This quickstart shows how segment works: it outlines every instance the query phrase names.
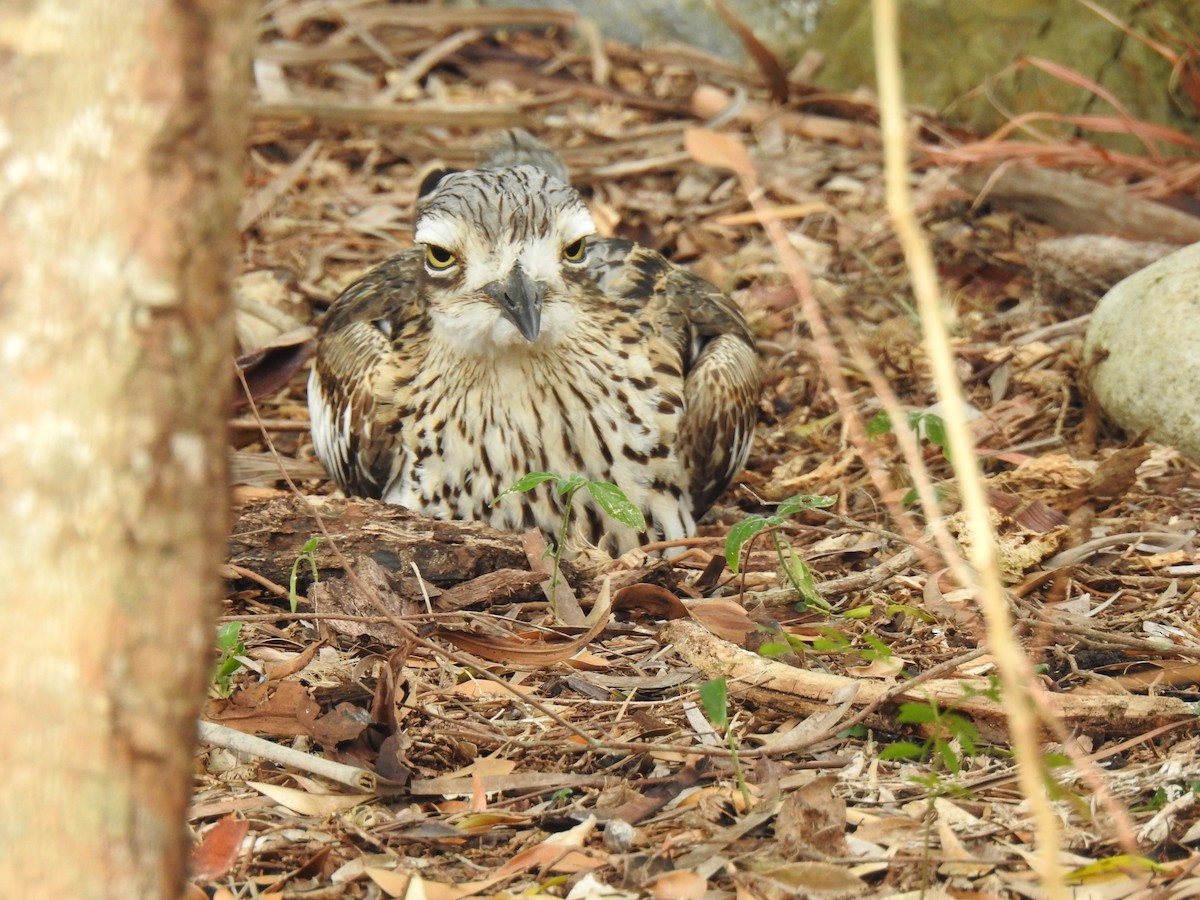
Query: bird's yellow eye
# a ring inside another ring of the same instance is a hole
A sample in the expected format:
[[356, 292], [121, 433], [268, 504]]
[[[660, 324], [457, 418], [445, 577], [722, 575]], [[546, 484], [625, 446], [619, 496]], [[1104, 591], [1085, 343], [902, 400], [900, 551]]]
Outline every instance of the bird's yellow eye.
[[584, 260], [586, 249], [586, 240], [582, 237], [564, 246], [562, 253], [565, 260], [573, 262], [578, 262]]
[[456, 263], [456, 258], [454, 254], [445, 248], [435, 245], [426, 245], [426, 263], [431, 269], [440, 270], [448, 269]]

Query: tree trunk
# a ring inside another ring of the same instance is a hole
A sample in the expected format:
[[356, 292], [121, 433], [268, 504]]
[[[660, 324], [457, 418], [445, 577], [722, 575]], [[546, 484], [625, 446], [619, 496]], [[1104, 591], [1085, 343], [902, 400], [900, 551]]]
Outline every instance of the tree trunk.
[[72, 0], [7, 4], [0, 43], [0, 426], [0, 542], [6, 562], [0, 607], [6, 632], [0, 667], [0, 887], [28, 897], [176, 897], [183, 890], [188, 848], [184, 826], [198, 709], [208, 676], [227, 518], [223, 429], [232, 357], [228, 299], [249, 64], [249, 4], [236, 0]]

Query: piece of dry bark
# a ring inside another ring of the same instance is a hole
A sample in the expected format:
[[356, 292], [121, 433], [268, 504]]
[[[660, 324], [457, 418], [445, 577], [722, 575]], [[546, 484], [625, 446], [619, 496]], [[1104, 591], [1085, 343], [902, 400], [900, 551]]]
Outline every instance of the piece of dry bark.
[[[312, 512], [316, 510], [345, 559], [363, 555], [376, 561], [388, 574], [411, 577], [413, 564], [427, 582], [441, 587], [458, 584], [499, 569], [525, 569], [526, 563], [520, 536], [501, 532], [480, 523], [438, 521], [392, 504], [361, 498], [292, 497], [249, 501], [241, 510], [233, 528], [229, 546], [229, 561], [283, 585], [288, 583], [293, 565], [300, 556], [302, 547], [312, 536], [322, 536]], [[322, 538], [315, 552], [315, 561], [322, 578], [343, 574], [342, 564], [327, 539]], [[301, 576], [307, 576], [308, 565], [301, 566]]]
[[[669, 622], [662, 633], [664, 643], [670, 642], [689, 665], [698, 667], [705, 677], [727, 677], [731, 692], [746, 696], [769, 708], [810, 713], [832, 707], [841, 691], [854, 688], [853, 707], [863, 707], [877, 700], [894, 686], [878, 679], [854, 678], [803, 669], [764, 658], [716, 637], [695, 622], [686, 619]], [[1108, 736], [1138, 734], [1169, 721], [1195, 717], [1191, 706], [1178, 698], [1117, 693], [1110, 695], [1055, 693], [1046, 695], [1046, 701], [1058, 720], [1069, 730], [1102, 732]], [[991, 687], [985, 678], [962, 678], [925, 681], [910, 692], [899, 692], [865, 722], [871, 727], [895, 730], [895, 715], [900, 702], [936, 702], [941, 708], [957, 710], [970, 716], [985, 739], [1003, 739], [1007, 733], [1004, 706], [985, 695]]]
[[958, 175], [957, 181], [970, 192], [981, 194], [992, 203], [1030, 215], [1066, 233], [1104, 233], [1137, 240], [1162, 241], [1184, 244], [1200, 241], [1200, 220], [1159, 203], [1138, 197], [1082, 176], [1058, 170], [1024, 165], [1014, 165], [997, 174], [995, 167], [972, 166]]
[[1070, 293], [1098, 298], [1124, 278], [1179, 249], [1179, 245], [1162, 241], [1139, 241], [1106, 235], [1082, 234], [1039, 241], [1029, 252], [1028, 261], [1040, 288], [1044, 290], [1046, 283]]
[[[390, 622], [376, 621], [386, 613], [399, 618], [414, 612], [393, 589], [384, 570], [369, 557], [356, 557], [353, 563], [357, 580], [348, 577], [323, 579], [309, 587], [308, 596], [315, 613], [322, 615], [334, 614], [356, 618], [330, 618], [321, 625], [339, 634], [354, 638], [367, 635], [384, 646], [398, 647], [406, 637]], [[367, 596], [359, 587], [360, 583], [375, 596]]]

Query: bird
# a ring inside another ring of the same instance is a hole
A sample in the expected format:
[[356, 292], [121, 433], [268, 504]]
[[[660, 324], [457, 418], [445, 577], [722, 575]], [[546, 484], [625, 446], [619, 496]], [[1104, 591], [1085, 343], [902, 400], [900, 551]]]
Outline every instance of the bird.
[[605, 515], [586, 490], [573, 494], [566, 535], [574, 548], [594, 547], [615, 556], [648, 543], [684, 539], [743, 467], [750, 452], [762, 388], [759, 358], [751, 329], [735, 301], [712, 284], [647, 247], [619, 238], [600, 237], [586, 204], [554, 152], [527, 132], [512, 130], [482, 166], [426, 177], [415, 205], [413, 247], [383, 261], [345, 289], [331, 306], [320, 325], [307, 391], [314, 450], [333, 480], [347, 495], [377, 498], [440, 519], [481, 521], [506, 531], [542, 530], [556, 540], [564, 517], [564, 497], [550, 481], [523, 493], [505, 491], [530, 472], [545, 472], [614, 484], [643, 514], [647, 527], [640, 532]]

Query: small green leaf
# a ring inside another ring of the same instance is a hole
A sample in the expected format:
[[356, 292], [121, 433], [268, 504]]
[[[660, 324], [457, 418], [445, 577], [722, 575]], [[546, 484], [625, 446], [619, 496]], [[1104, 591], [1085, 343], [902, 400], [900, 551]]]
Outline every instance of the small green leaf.
[[301, 546], [301, 553], [308, 554], [315, 552], [319, 545], [320, 541], [320, 536], [313, 536]]
[[965, 683], [962, 685], [964, 697], [973, 697], [982, 696], [996, 703], [1001, 703], [1001, 686], [997, 676], [989, 676], [988, 681], [988, 687], [985, 689], [979, 689]]
[[1132, 873], [1141, 871], [1158, 872], [1166, 871], [1166, 867], [1159, 863], [1144, 857], [1121, 854], [1100, 859], [1067, 872], [1064, 877], [1073, 882], [1119, 875], [1127, 877]]
[[954, 731], [965, 756], [972, 757], [978, 754], [978, 746], [977, 742], [978, 732], [972, 724], [964, 720], [965, 728], [953, 728]]
[[818, 630], [822, 637], [815, 640], [812, 644], [813, 649], [822, 652], [842, 652], [850, 647], [851, 641], [845, 634], [833, 628], [821, 626]]
[[948, 444], [948, 440], [943, 419], [939, 416], [927, 413], [923, 416], [922, 420], [925, 436], [930, 443], [944, 450]]
[[731, 527], [726, 538], [725, 549], [726, 560], [730, 570], [734, 574], [738, 574], [742, 547], [748, 540], [761, 531], [768, 525], [762, 516], [752, 515]]
[[587, 483], [581, 475], [575, 474], [559, 479], [555, 488], [556, 492], [561, 496], [572, 497], [577, 491], [586, 486]]
[[847, 619], [858, 620], [864, 620], [870, 617], [873, 611], [873, 606], [869, 605], [865, 605], [851, 608], [842, 613], [842, 616]]
[[725, 678], [717, 678], [706, 682], [700, 686], [699, 693], [702, 708], [706, 716], [715, 727], [724, 729], [728, 721], [727, 704], [727, 684]]
[[770, 659], [774, 659], [792, 652], [792, 648], [788, 642], [770, 641], [760, 645], [757, 651], [760, 656]]
[[894, 429], [889, 415], [885, 411], [881, 411], [871, 418], [866, 425], [867, 436], [873, 438], [889, 433]]
[[788, 498], [779, 503], [774, 512], [775, 516], [786, 518], [801, 512], [821, 508], [830, 508], [836, 501], [836, 496], [832, 495], [798, 494]]
[[889, 745], [880, 752], [879, 758], [886, 760], [911, 760], [923, 758], [926, 752], [923, 746], [907, 741], [900, 741]]
[[243, 667], [242, 662], [234, 656], [229, 656], [221, 661], [218, 666], [213, 680], [223, 685], [228, 683], [231, 675]]
[[862, 637], [865, 643], [871, 648], [874, 653], [875, 658], [885, 660], [891, 659], [893, 652], [890, 646], [885, 643], [874, 635], [866, 632]]
[[885, 609], [886, 615], [890, 617], [902, 614], [910, 616], [920, 621], [931, 623], [936, 621], [935, 617], [929, 614], [926, 610], [907, 604], [892, 603], [887, 605]]
[[236, 652], [240, 642], [240, 632], [243, 626], [243, 622], [228, 622], [219, 626], [217, 630], [217, 648], [224, 653], [229, 652]]
[[605, 513], [615, 520], [635, 530], [642, 531], [646, 530], [646, 522], [642, 510], [630, 501], [619, 487], [609, 482], [586, 482], [585, 487], [592, 498]]
[[795, 551], [791, 544], [779, 537], [778, 533], [772, 533], [775, 538], [775, 547], [781, 571], [794, 589], [801, 595], [807, 606], [817, 608], [830, 613], [832, 609], [815, 589], [815, 579], [811, 569], [807, 564]]
[[952, 774], [958, 775], [961, 770], [961, 760], [959, 756], [949, 744], [943, 741], [935, 741], [935, 750], [941, 758], [947, 770]]
[[558, 481], [558, 476], [548, 472], [538, 471], [528, 473], [511, 486], [507, 488], [491, 501], [491, 505], [495, 505], [502, 498], [508, 494], [527, 492], [548, 481]]
[[911, 429], [921, 438], [940, 449], [943, 455], [947, 460], [951, 460], [948, 438], [945, 427], [944, 420], [936, 414], [925, 412], [917, 412], [909, 415], [909, 424]]
[[896, 721], [903, 724], [928, 724], [934, 722], [938, 716], [937, 712], [929, 703], [921, 703], [908, 702], [902, 703], [897, 714]]

